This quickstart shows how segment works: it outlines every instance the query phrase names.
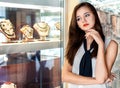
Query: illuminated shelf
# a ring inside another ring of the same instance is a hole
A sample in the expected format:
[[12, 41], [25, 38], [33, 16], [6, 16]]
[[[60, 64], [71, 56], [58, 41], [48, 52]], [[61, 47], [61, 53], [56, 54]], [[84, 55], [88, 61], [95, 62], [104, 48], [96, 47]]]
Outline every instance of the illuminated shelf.
[[2, 44], [1, 42], [0, 47], [0, 54], [9, 54], [13, 53], [26, 52], [34, 51], [46, 49], [59, 48], [61, 47], [61, 41], [59, 40], [54, 40], [56, 41], [51, 40], [49, 41], [40, 41], [30, 42], [16, 43], [6, 43]]

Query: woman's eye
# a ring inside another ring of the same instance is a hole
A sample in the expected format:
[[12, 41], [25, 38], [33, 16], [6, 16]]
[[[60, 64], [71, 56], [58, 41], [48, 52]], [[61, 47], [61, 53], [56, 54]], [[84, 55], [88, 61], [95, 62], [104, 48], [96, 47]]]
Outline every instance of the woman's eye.
[[75, 19], [78, 21], [80, 21], [80, 18]]
[[85, 14], [85, 18], [86, 17], [90, 16], [90, 14]]

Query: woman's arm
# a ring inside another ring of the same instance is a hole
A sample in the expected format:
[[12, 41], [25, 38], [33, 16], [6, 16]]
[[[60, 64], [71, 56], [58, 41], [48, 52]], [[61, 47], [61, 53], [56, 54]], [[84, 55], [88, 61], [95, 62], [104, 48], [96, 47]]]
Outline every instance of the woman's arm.
[[109, 75], [111, 74], [111, 72], [112, 68], [117, 56], [118, 50], [118, 46], [117, 42], [116, 42], [113, 40], [111, 40], [106, 50], [106, 62]]
[[98, 84], [102, 83], [100, 82], [94, 78], [90, 77], [81, 76], [74, 73], [72, 73], [72, 67], [68, 62], [66, 59], [65, 60], [62, 70], [62, 81], [65, 82], [76, 84], [80, 84], [78, 85], [82, 84], [82, 85], [86, 84], [84, 85], [93, 84]]
[[98, 51], [97, 56], [96, 65], [95, 74], [96, 80], [100, 80], [99, 81], [104, 83], [108, 77], [108, 72], [105, 58], [105, 52], [104, 43], [99, 43], [98, 46]]
[[88, 32], [86, 34], [86, 38], [92, 37], [96, 42], [98, 45], [98, 50], [97, 55], [96, 59], [97, 57], [96, 62], [95, 77], [97, 81], [101, 82], [99, 83], [104, 83], [108, 77], [108, 72], [106, 63], [106, 59], [105, 55], [106, 57], [105, 52], [105, 46], [104, 48], [105, 45], [100, 35], [96, 30], [92, 29], [88, 30]]

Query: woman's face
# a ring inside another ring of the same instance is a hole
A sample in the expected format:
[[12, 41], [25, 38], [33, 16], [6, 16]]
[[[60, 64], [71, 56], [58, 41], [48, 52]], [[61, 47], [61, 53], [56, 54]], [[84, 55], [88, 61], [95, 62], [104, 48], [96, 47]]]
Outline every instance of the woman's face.
[[89, 29], [94, 28], [95, 22], [95, 17], [91, 10], [87, 7], [86, 6], [82, 6], [84, 7], [79, 8], [76, 13], [76, 18], [78, 26], [84, 31], [87, 32], [87, 30], [91, 30]]

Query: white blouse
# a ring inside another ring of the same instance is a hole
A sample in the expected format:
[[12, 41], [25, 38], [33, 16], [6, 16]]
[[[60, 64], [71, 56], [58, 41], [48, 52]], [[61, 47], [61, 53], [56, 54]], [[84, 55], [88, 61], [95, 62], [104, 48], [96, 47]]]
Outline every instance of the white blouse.
[[[72, 72], [76, 74], [79, 74], [79, 65], [82, 57], [84, 53], [85, 53], [83, 43], [80, 48], [78, 50], [75, 56], [72, 68]], [[88, 85], [82, 85], [70, 84], [69, 82], [68, 87], [69, 88], [108, 88], [106, 83], [102, 84]], [[93, 70], [92, 74], [93, 72], [93, 77], [95, 77], [95, 68], [96, 62], [96, 58], [92, 58], [92, 72]], [[105, 47], [107, 47], [111, 39], [109, 38], [110, 39], [106, 39], [105, 42]]]

